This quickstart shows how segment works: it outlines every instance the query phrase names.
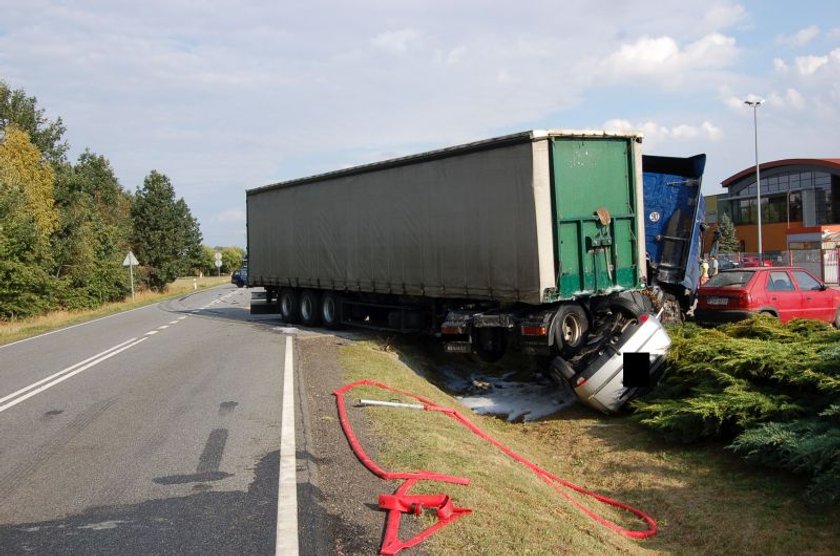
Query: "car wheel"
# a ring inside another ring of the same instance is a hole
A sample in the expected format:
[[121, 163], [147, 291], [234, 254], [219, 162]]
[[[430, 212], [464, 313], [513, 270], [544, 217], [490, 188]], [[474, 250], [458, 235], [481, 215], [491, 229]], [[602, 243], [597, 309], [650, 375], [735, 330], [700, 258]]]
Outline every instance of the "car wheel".
[[833, 324], [834, 324], [835, 328], [836, 328], [840, 329], [840, 307], [838, 307], [837, 311], [836, 311]]
[[285, 289], [280, 293], [279, 302], [279, 312], [284, 322], [291, 324], [295, 324], [300, 321], [299, 302], [299, 297], [297, 291], [290, 289]]

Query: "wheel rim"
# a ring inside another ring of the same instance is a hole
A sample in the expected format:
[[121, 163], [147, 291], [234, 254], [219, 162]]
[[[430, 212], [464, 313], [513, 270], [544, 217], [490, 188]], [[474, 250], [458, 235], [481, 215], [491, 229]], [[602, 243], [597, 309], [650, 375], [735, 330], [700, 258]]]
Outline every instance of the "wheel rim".
[[564, 317], [561, 323], [561, 332], [564, 344], [570, 346], [575, 346], [580, 340], [582, 336], [582, 324], [575, 314], [569, 314]]

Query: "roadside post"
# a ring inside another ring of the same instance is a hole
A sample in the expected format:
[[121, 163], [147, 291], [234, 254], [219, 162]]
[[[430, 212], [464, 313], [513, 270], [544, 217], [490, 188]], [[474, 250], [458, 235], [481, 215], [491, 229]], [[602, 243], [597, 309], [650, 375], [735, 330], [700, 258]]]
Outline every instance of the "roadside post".
[[220, 269], [222, 265], [222, 255], [220, 252], [216, 252], [214, 256], [215, 260], [215, 265], [217, 269], [218, 276], [220, 277]]
[[126, 267], [125, 266], [129, 267], [132, 299], [133, 303], [135, 300], [135, 292], [133, 274], [133, 266], [140, 264], [131, 250], [130, 250], [123, 261], [122, 266]]

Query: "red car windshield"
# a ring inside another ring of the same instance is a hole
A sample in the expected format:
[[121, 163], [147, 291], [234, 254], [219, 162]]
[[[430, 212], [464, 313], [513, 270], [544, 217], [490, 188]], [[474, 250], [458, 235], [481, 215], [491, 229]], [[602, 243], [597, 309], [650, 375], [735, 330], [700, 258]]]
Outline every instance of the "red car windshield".
[[747, 285], [756, 273], [755, 271], [741, 270], [735, 270], [731, 271], [724, 271], [710, 278], [704, 287], [716, 287], [720, 288], [733, 287], [743, 287]]

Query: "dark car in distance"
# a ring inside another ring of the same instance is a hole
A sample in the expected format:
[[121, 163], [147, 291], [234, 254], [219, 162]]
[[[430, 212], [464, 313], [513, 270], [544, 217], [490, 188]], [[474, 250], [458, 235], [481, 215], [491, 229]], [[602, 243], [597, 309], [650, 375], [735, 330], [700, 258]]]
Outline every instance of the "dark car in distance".
[[806, 270], [796, 267], [756, 267], [722, 270], [697, 291], [698, 302], [694, 314], [697, 321], [702, 324], [715, 324], [740, 320], [754, 313], [770, 314], [785, 322], [795, 318], [815, 319], [831, 323], [840, 329], [840, 290], [830, 288]]
[[231, 278], [231, 283], [237, 285], [237, 287], [241, 288], [247, 285], [247, 269], [238, 269], [232, 273]]

